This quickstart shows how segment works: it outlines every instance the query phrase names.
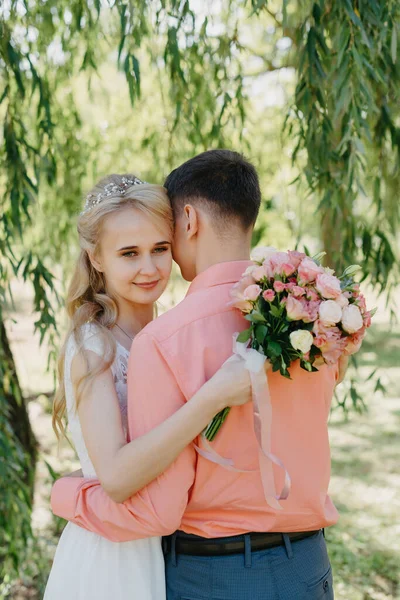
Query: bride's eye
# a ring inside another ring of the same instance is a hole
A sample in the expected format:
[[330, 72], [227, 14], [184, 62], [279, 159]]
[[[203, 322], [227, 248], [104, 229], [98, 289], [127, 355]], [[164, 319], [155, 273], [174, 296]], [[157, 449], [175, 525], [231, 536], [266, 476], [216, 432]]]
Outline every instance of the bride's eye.
[[162, 253], [167, 251], [168, 249], [168, 247], [158, 247], [154, 249], [154, 252], [157, 253]]
[[124, 253], [121, 255], [124, 257], [130, 257], [137, 256], [137, 252], [133, 251], [129, 251]]

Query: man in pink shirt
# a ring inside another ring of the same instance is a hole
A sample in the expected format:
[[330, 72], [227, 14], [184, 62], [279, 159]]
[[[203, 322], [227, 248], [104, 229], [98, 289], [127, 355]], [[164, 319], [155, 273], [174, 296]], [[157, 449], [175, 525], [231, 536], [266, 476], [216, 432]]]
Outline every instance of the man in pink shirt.
[[[164, 536], [168, 600], [312, 600], [333, 598], [332, 575], [322, 530], [338, 521], [337, 512], [327, 493], [330, 475], [330, 457], [327, 420], [339, 369], [324, 366], [316, 373], [309, 373], [296, 366], [292, 370], [292, 380], [285, 379], [278, 373], [268, 373], [273, 412], [272, 451], [283, 461], [292, 481], [289, 497], [281, 502], [282, 510], [274, 509], [266, 502], [260, 472], [262, 464], [253, 425], [252, 403], [232, 409], [212, 447], [221, 455], [232, 458], [236, 468], [245, 472], [228, 470], [205, 459], [190, 445], [165, 473], [123, 504], [117, 504], [110, 500], [96, 479], [63, 478], [53, 486], [52, 507], [54, 513], [114, 541], [124, 541], [153, 536]], [[259, 209], [261, 196], [256, 171], [240, 154], [226, 150], [213, 150], [194, 157], [172, 172], [165, 182], [173, 207], [176, 225], [174, 244], [174, 257], [185, 279], [192, 282], [186, 297], [179, 305], [147, 326], [134, 340], [130, 356], [128, 378], [128, 413], [130, 439], [144, 435], [182, 406], [214, 373], [231, 354], [233, 333], [246, 328], [246, 322], [238, 311], [227, 306], [231, 289], [248, 265], [252, 233]], [[282, 489], [284, 475], [281, 469], [273, 467], [276, 489]]]

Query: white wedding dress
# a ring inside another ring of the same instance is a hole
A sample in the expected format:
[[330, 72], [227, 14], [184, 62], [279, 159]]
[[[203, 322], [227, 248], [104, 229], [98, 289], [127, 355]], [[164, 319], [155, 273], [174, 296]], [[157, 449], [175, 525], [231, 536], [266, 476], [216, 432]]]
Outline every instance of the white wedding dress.
[[[119, 543], [109, 541], [72, 523], [68, 523], [60, 538], [43, 600], [165, 600], [165, 580], [164, 561], [161, 546], [161, 538], [151, 538]], [[84, 476], [95, 479], [96, 473], [88, 455], [82, 434], [78, 415], [75, 409], [75, 399], [70, 373], [72, 361], [77, 351], [76, 343], [72, 335], [67, 344], [65, 360], [65, 385], [69, 432], [76, 449]], [[129, 352], [121, 345], [117, 343], [116, 355], [112, 368], [115, 384], [125, 430], [127, 426], [127, 390], [126, 377]], [[102, 346], [94, 325], [86, 324], [82, 331], [83, 346], [87, 349], [102, 355]]]

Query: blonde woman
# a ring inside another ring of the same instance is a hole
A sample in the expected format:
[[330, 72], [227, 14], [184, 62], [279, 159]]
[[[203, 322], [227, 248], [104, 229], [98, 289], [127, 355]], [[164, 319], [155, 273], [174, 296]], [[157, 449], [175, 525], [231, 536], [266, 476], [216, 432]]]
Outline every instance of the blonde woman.
[[[99, 182], [89, 194], [78, 222], [80, 253], [70, 287], [67, 302], [70, 327], [59, 361], [60, 385], [54, 401], [53, 426], [58, 436], [64, 433], [64, 416], [68, 416], [68, 429], [78, 454], [84, 476], [98, 478], [108, 495], [116, 502], [123, 502], [165, 471], [180, 453], [204, 428], [215, 414], [226, 406], [245, 404], [250, 398], [250, 381], [242, 363], [227, 363], [178, 411], [149, 433], [128, 443], [126, 412], [127, 400], [126, 377], [130, 345], [136, 334], [153, 319], [155, 302], [166, 288], [172, 265], [171, 245], [173, 230], [172, 212], [165, 189], [161, 186], [144, 183], [133, 175], [112, 175]], [[44, 596], [45, 600], [163, 600], [165, 596], [164, 564], [160, 538], [151, 538], [121, 543], [112, 542], [69, 522], [61, 536]]]

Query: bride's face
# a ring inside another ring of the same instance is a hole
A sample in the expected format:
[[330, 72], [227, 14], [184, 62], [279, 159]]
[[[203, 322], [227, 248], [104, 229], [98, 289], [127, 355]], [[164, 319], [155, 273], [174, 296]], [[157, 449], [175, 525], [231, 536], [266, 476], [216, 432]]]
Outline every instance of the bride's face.
[[100, 242], [100, 250], [97, 260], [96, 268], [104, 273], [108, 291], [117, 300], [141, 305], [154, 303], [164, 291], [169, 279], [172, 264], [171, 241], [171, 233], [168, 226], [161, 223], [152, 221], [149, 217], [139, 210], [131, 207], [125, 209], [109, 215], [103, 224]]

